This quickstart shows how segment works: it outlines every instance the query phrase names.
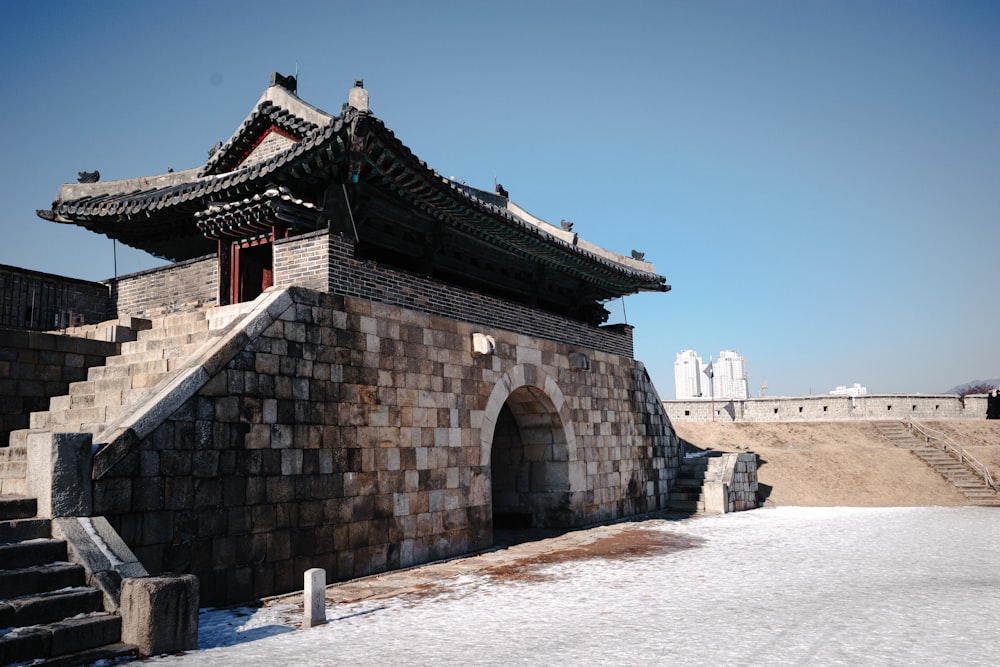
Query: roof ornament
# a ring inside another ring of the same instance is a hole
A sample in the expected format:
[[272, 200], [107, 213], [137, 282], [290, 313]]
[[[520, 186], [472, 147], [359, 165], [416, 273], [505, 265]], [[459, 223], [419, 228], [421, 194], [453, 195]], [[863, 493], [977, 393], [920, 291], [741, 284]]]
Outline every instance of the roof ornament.
[[507, 190], [500, 183], [496, 183], [495, 190], [496, 194], [502, 197], [509, 199], [509, 194]]
[[561, 229], [565, 231], [573, 231], [574, 222], [563, 219], [560, 219], [560, 225]]
[[364, 89], [363, 79], [356, 79], [354, 87], [349, 92], [349, 96], [348, 101], [345, 105], [345, 109], [351, 107], [360, 112], [366, 113], [370, 111], [369, 102], [369, 96], [368, 91]]
[[631, 252], [631, 257], [636, 260], [640, 261], [644, 261], [645, 253], [637, 251], [634, 248]]
[[78, 183], [93, 183], [97, 182], [100, 178], [100, 172], [97, 170], [91, 172], [84, 171], [78, 172]]
[[208, 156], [211, 157], [215, 155], [222, 147], [222, 141], [217, 141], [208, 151]]
[[277, 72], [272, 72], [270, 82], [270, 86], [279, 86], [294, 94], [297, 90], [297, 75], [292, 75], [284, 76]]

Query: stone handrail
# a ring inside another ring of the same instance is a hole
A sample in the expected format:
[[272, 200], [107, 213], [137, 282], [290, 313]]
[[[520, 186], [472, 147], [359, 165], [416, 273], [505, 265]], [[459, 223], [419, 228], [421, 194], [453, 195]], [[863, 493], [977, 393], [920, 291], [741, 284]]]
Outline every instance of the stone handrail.
[[945, 451], [952, 450], [958, 457], [960, 462], [966, 463], [974, 470], [983, 477], [985, 483], [995, 491], [999, 490], [987, 465], [982, 463], [966, 451], [964, 447], [954, 441], [950, 437], [943, 433], [930, 428], [914, 420], [908, 420], [908, 426], [911, 432], [915, 432], [924, 437], [926, 442], [930, 443], [934, 440]]

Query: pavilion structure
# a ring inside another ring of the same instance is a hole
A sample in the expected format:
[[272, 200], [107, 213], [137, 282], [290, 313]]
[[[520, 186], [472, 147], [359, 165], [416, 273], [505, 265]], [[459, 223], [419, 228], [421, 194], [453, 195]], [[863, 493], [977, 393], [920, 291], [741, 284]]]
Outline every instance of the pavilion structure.
[[513, 203], [499, 185], [492, 193], [449, 180], [416, 157], [370, 110], [367, 92], [358, 80], [340, 114], [331, 115], [296, 97], [297, 79], [276, 74], [253, 110], [229, 140], [213, 148], [205, 165], [144, 178], [64, 184], [50, 210], [37, 211], [46, 220], [77, 225], [174, 262], [214, 253], [218, 256], [219, 306], [251, 300], [273, 283], [273, 243], [278, 240], [325, 228], [353, 241], [355, 255], [416, 273], [438, 281], [486, 293], [583, 322], [600, 325], [608, 316], [601, 303], [636, 291], [669, 291], [664, 278], [634, 250], [630, 258], [580, 240], [570, 224], [549, 225]]

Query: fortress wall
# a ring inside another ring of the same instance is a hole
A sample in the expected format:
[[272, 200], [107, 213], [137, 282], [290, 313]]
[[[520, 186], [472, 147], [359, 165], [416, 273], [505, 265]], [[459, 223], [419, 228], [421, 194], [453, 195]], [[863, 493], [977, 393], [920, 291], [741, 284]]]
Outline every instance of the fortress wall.
[[68, 394], [70, 383], [86, 380], [89, 367], [103, 365], [107, 357], [118, 353], [119, 344], [50, 333], [0, 329], [0, 446], [7, 446], [11, 431], [29, 427], [30, 413], [48, 410], [50, 397]]
[[[632, 358], [366, 300], [292, 289], [295, 304], [232, 359], [227, 366], [94, 483], [94, 513], [105, 516], [151, 572], [194, 572], [201, 578], [202, 604], [223, 604], [294, 590], [308, 567], [325, 567], [329, 580], [341, 580], [471, 552], [492, 545], [494, 465], [499, 465], [499, 444], [523, 452], [524, 466], [505, 467], [529, 507], [549, 525], [582, 525], [664, 508], [679, 465], [680, 445], [644, 368]], [[493, 339], [493, 352], [474, 355], [472, 341], [477, 332]], [[519, 427], [512, 433], [506, 426], [512, 418]]]
[[60, 314], [72, 311], [74, 315], [82, 316], [84, 323], [100, 322], [109, 318], [109, 291], [107, 285], [8, 266], [0, 265], [0, 328], [46, 331], [59, 329], [71, 323], [67, 321], [60, 322]]
[[[855, 397], [832, 395], [761, 398], [741, 400], [717, 400], [714, 404], [714, 420], [737, 422], [776, 422], [850, 420], [883, 420], [986, 419], [986, 396], [968, 396], [963, 400], [957, 395], [875, 394]], [[713, 421], [713, 406], [710, 400], [695, 400], [667, 400], [662, 402], [671, 419], [677, 421]]]

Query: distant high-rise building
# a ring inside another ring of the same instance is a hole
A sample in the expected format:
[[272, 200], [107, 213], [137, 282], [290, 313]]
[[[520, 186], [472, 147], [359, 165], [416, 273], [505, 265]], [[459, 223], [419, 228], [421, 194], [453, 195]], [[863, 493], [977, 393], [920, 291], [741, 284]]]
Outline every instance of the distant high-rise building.
[[718, 360], [714, 362], [713, 371], [714, 395], [715, 399], [749, 399], [748, 384], [745, 360], [743, 356], [732, 350], [721, 351]]
[[845, 395], [854, 397], [868, 394], [867, 393], [867, 388], [860, 385], [859, 383], [855, 383], [853, 387], [839, 386], [834, 390], [829, 392], [832, 395]]
[[703, 385], [703, 361], [693, 350], [686, 350], [676, 354], [675, 367], [675, 393], [676, 399], [688, 399], [702, 397], [702, 387], [708, 385]]

